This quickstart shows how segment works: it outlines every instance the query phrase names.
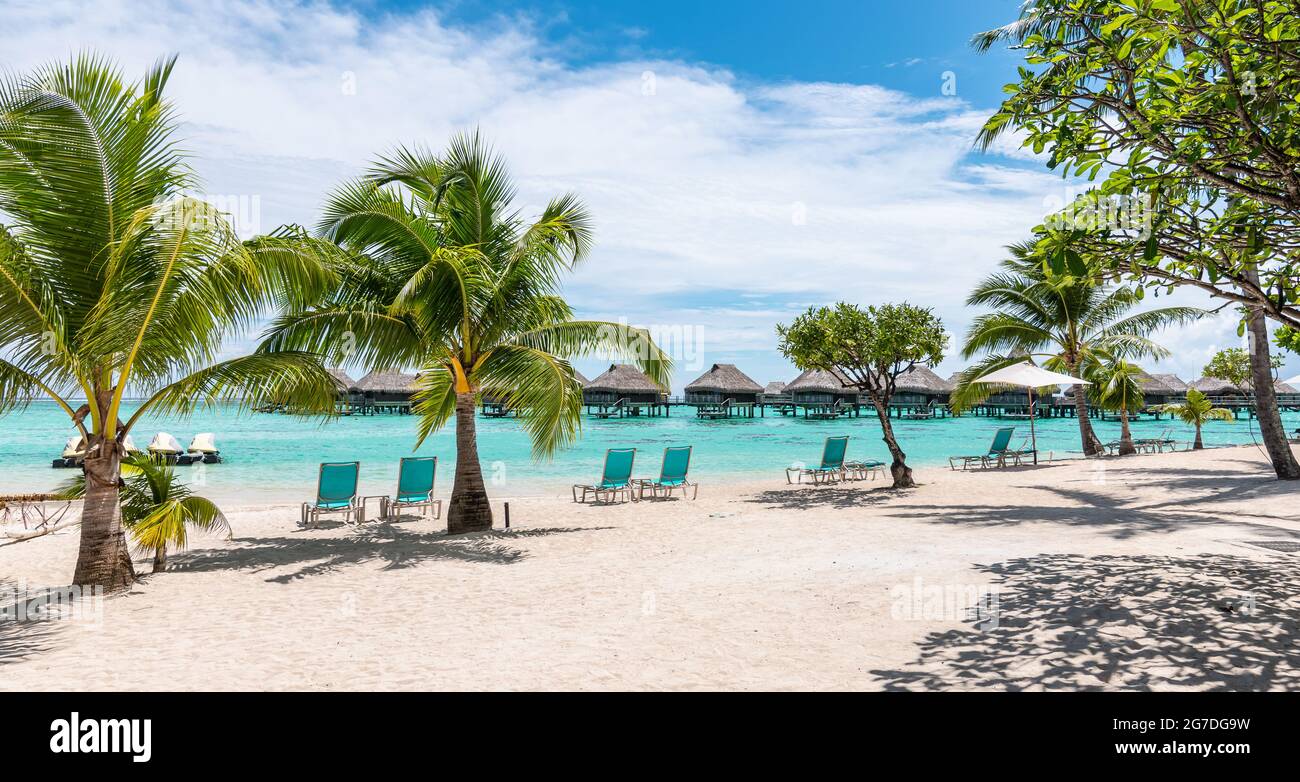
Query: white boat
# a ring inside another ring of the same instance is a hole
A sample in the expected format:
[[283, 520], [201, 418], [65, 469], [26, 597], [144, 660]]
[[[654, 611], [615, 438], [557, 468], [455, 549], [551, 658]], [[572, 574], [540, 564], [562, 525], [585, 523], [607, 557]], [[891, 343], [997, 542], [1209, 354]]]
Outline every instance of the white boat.
[[154, 437], [149, 444], [147, 449], [149, 453], [157, 455], [172, 456], [178, 455], [183, 452], [179, 442], [171, 434], [164, 432], [159, 432]]
[[62, 453], [62, 458], [84, 458], [85, 454], [85, 446], [84, 439], [79, 435], [74, 435], [68, 440]]
[[191, 453], [212, 454], [218, 454], [220, 450], [216, 447], [213, 433], [200, 433], [195, 435], [188, 446], [187, 451]]
[[188, 448], [188, 453], [179, 457], [177, 463], [182, 465], [199, 463], [212, 464], [221, 463], [220, 451], [215, 444], [215, 437], [213, 433], [199, 433], [194, 436]]

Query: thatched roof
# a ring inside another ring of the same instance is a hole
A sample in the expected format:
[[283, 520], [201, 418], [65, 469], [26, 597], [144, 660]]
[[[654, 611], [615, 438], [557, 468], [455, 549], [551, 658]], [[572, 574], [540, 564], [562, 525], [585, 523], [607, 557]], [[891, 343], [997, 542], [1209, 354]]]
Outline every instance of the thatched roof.
[[342, 370], [338, 368], [333, 368], [327, 370], [333, 379], [336, 385], [343, 391], [349, 391], [356, 385], [356, 381], [351, 378]]
[[355, 388], [360, 391], [365, 392], [394, 393], [409, 393], [415, 391], [415, 385], [416, 375], [392, 371], [372, 371], [355, 384]]
[[902, 375], [896, 380], [895, 391], [907, 393], [926, 393], [930, 394], [949, 393], [954, 389], [955, 384], [940, 377], [929, 368], [925, 366], [918, 365]]
[[857, 393], [857, 389], [847, 385], [844, 377], [837, 372], [815, 369], [811, 369], [802, 373], [785, 387], [785, 392], [790, 393], [812, 391], [822, 391], [834, 393]]
[[1217, 378], [1207, 377], [1203, 377], [1194, 381], [1189, 386], [1207, 395], [1235, 395], [1243, 393], [1242, 389], [1228, 381]]
[[1144, 393], [1165, 394], [1182, 394], [1188, 389], [1188, 385], [1174, 374], [1154, 374], [1144, 373], [1139, 379], [1139, 385]]
[[758, 383], [738, 369], [734, 364], [720, 364], [714, 363], [710, 369], [685, 387], [686, 392], [705, 391], [716, 391], [728, 393], [760, 393], [764, 390]]
[[590, 382], [581, 372], [574, 368], [573, 372], [577, 380], [581, 385], [585, 386]]
[[613, 364], [607, 371], [585, 384], [586, 390], [641, 393], [658, 393], [662, 390], [646, 375], [634, 366], [625, 364]]
[[763, 392], [766, 394], [773, 394], [773, 395], [786, 393], [787, 383], [780, 381], [774, 381], [768, 383], [765, 387]]
[[[1273, 384], [1274, 389], [1276, 393], [1294, 394], [1299, 392], [1292, 386], [1280, 380], [1276, 380]], [[1253, 392], [1253, 384], [1248, 380], [1243, 383], [1241, 387], [1243, 391], [1249, 392]]]

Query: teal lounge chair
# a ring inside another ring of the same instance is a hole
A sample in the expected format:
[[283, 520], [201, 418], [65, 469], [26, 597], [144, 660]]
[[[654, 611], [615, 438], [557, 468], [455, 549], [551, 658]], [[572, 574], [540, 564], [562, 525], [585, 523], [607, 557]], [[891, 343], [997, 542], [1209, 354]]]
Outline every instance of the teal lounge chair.
[[345, 521], [353, 517], [357, 524], [364, 523], [364, 506], [357, 496], [357, 491], [359, 472], [359, 461], [345, 463], [321, 463], [319, 472], [317, 496], [316, 501], [303, 503], [301, 510], [301, 523], [304, 527], [310, 518], [313, 527], [318, 526], [319, 516], [335, 512], [345, 514]]
[[[593, 493], [598, 501], [610, 501], [620, 493], [629, 500], [633, 500], [631, 476], [636, 449], [607, 449], [601, 481], [593, 485], [574, 485], [572, 490], [574, 502], [585, 502], [589, 493]], [[582, 490], [581, 501], [578, 496], [578, 489]]]
[[644, 492], [648, 487], [652, 492], [652, 496], [658, 496], [661, 489], [666, 497], [671, 496], [673, 489], [680, 488], [684, 499], [688, 487], [692, 489], [692, 500], [698, 496], [698, 483], [692, 483], [687, 479], [692, 451], [692, 445], [665, 448], [659, 479], [637, 479], [635, 483], [638, 489], [640, 498], [644, 498]]
[[400, 460], [397, 491], [392, 498], [385, 496], [381, 497], [381, 516], [386, 519], [398, 517], [405, 508], [420, 508], [425, 516], [432, 509], [432, 519], [440, 519], [442, 501], [432, 497], [434, 487], [438, 457], [407, 457]]
[[814, 483], [825, 482], [836, 476], [842, 479], [846, 476], [845, 459], [849, 437], [844, 435], [839, 437], [828, 437], [825, 442], [821, 464], [815, 468], [793, 467], [786, 468], [787, 482], [791, 484], [797, 482], [792, 479], [792, 473], [799, 483], [804, 475], [811, 477]]
[[973, 464], [978, 464], [986, 469], [991, 463], [995, 463], [999, 466], [1004, 466], [1008, 457], [1014, 457], [1018, 464], [1020, 456], [1033, 451], [1012, 450], [1009, 446], [1011, 438], [1014, 432], [1014, 427], [1004, 427], [997, 430], [987, 453], [965, 456], [954, 456], [949, 459], [951, 469], [956, 470], [956, 462], [962, 462], [961, 469], [966, 470]]
[[845, 470], [849, 478], [856, 480], [874, 479], [877, 473], [883, 477], [885, 473], [886, 463], [874, 460], [867, 460], [865, 461], [850, 461], [845, 463]]

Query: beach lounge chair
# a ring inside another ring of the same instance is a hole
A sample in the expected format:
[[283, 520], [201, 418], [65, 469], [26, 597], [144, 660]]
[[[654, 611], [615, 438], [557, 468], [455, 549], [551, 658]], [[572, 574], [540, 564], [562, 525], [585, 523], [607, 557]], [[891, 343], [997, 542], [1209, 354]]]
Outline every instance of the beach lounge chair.
[[873, 479], [878, 472], [883, 478], [886, 465], [884, 462], [872, 460], [865, 461], [853, 461], [845, 462], [845, 470], [849, 479], [860, 480]]
[[985, 468], [993, 464], [1004, 467], [1008, 458], [1014, 458], [1018, 464], [1021, 456], [1034, 453], [1032, 449], [1026, 450], [1010, 449], [1009, 444], [1014, 431], [1014, 427], [1004, 427], [997, 430], [987, 452], [982, 454], [950, 457], [950, 469], [957, 470], [957, 461], [962, 463], [961, 469], [966, 471], [973, 463]]
[[[849, 437], [844, 435], [839, 437], [828, 437], [825, 441], [822, 458], [820, 465], [812, 468], [798, 467], [786, 467], [787, 482], [791, 484], [802, 481], [802, 477], [806, 475], [812, 478], [813, 483], [829, 481], [837, 475], [841, 480], [846, 476], [845, 458]], [[795, 480], [791, 480], [793, 473]]]
[[400, 459], [397, 491], [390, 499], [386, 494], [380, 498], [381, 507], [380, 516], [386, 519], [397, 517], [405, 508], [421, 508], [425, 516], [430, 508], [433, 512], [433, 519], [440, 519], [442, 502], [432, 496], [436, 473], [437, 457], [408, 457]]
[[1169, 447], [1176, 450], [1177, 442], [1174, 438], [1175, 429], [1171, 426], [1162, 431], [1159, 436], [1152, 438], [1139, 438], [1134, 440], [1135, 447], [1140, 450], [1144, 449], [1154, 452], [1163, 452], [1164, 447]]
[[692, 500], [698, 496], [698, 483], [688, 481], [688, 474], [692, 450], [692, 445], [665, 448], [659, 479], [636, 479], [635, 483], [640, 497], [644, 499], [644, 492], [648, 487], [654, 496], [659, 496], [659, 491], [663, 491], [665, 496], [671, 496], [673, 489], [681, 488], [683, 498], [685, 498], [687, 488], [692, 488]]
[[[636, 449], [607, 449], [601, 480], [595, 485], [573, 485], [572, 492], [574, 502], [585, 502], [589, 493], [593, 493], [597, 501], [610, 501], [620, 493], [629, 500], [634, 500], [631, 476]], [[581, 501], [578, 496], [579, 488], [582, 492]]]
[[334, 513], [344, 513], [346, 522], [350, 516], [358, 524], [364, 522], [364, 506], [357, 497], [357, 490], [359, 474], [359, 462], [348, 462], [344, 463], [321, 463], [319, 471], [317, 496], [314, 502], [306, 502], [301, 505], [301, 523], [304, 527], [310, 518], [313, 527], [318, 526], [319, 516]]

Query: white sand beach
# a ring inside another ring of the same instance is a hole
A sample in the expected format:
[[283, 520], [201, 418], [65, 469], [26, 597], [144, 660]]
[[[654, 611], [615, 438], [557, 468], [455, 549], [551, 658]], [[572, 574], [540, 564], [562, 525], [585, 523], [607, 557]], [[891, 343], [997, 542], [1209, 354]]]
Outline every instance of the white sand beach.
[[[608, 506], [574, 505], [566, 496], [513, 500], [511, 530], [453, 537], [427, 518], [300, 531], [293, 505], [230, 510], [234, 540], [200, 538], [173, 557], [169, 573], [143, 578], [129, 594], [105, 600], [102, 623], [0, 622], [0, 689], [104, 690], [781, 689], [1233, 689], [1292, 689], [1300, 686], [1300, 554], [1270, 549], [1268, 543], [1300, 543], [1299, 487], [1278, 483], [1257, 448], [1244, 447], [968, 473], [918, 469], [919, 489], [898, 493], [881, 489], [881, 481], [788, 487], [779, 473], [763, 484], [702, 486], [698, 501], [670, 500]], [[0, 578], [33, 586], [66, 583], [78, 545], [76, 529], [0, 549]], [[967, 615], [983, 586], [996, 590], [995, 617]]]

